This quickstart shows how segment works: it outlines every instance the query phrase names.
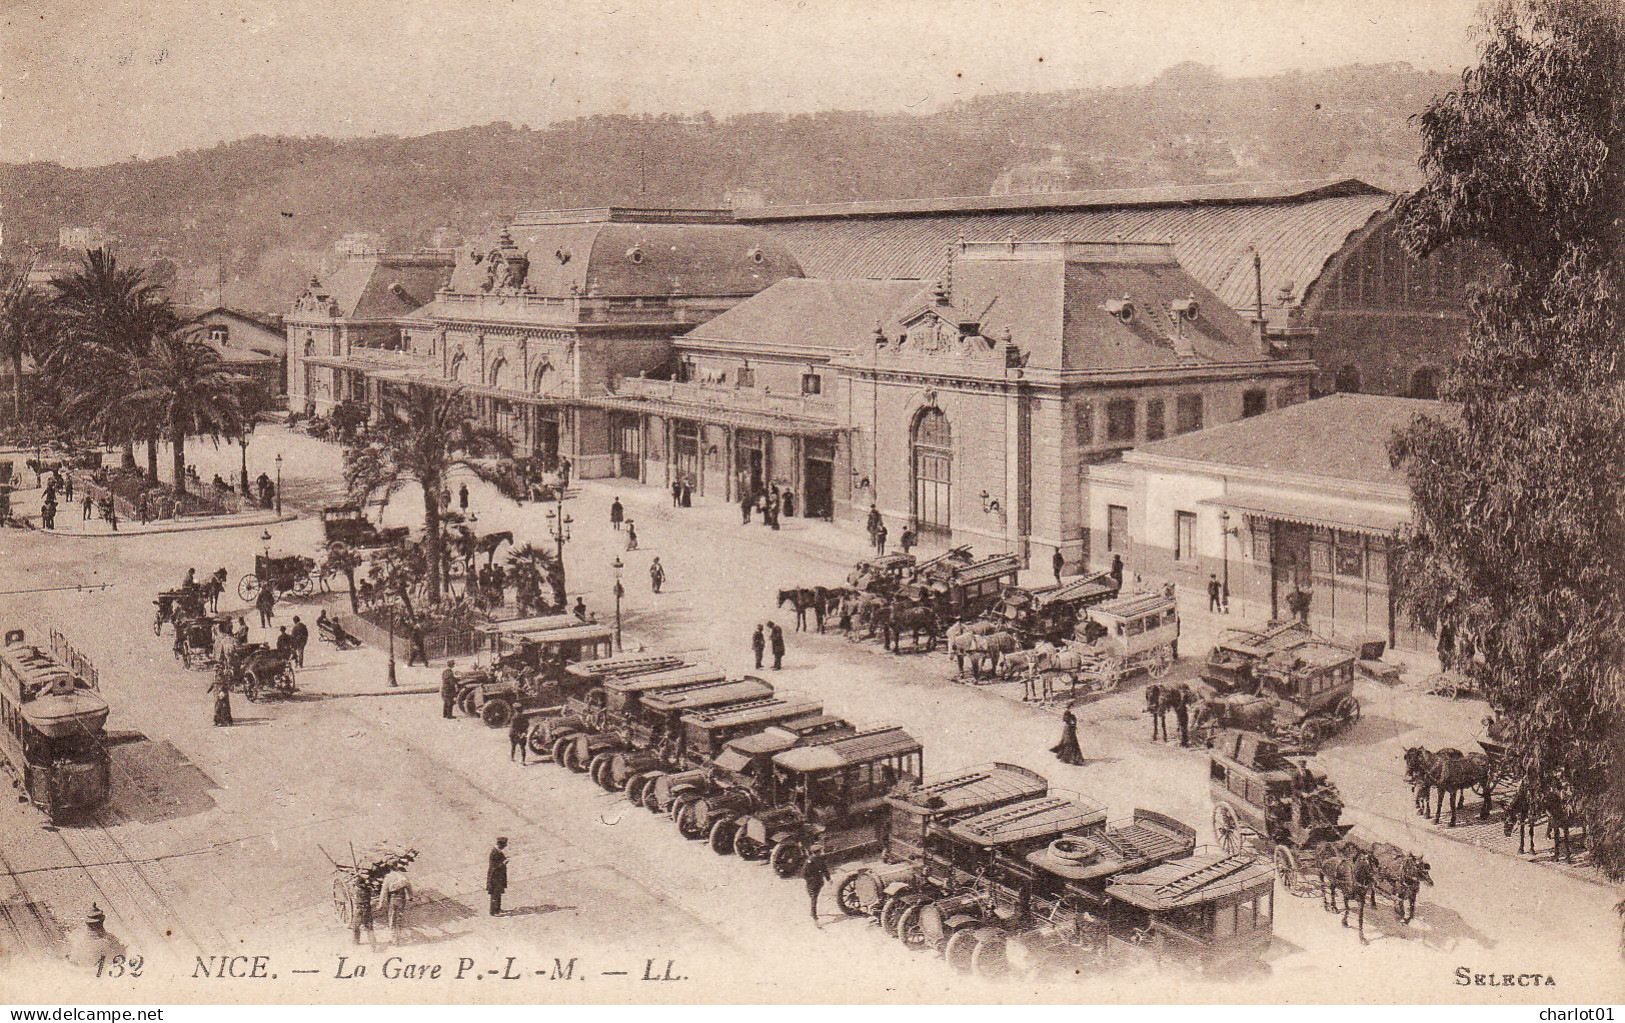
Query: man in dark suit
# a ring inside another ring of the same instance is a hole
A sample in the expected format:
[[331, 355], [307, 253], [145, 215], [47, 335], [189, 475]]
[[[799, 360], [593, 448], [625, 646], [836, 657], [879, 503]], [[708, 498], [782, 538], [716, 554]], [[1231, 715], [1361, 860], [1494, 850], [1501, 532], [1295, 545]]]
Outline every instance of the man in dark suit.
[[450, 660], [441, 676], [440, 695], [442, 702], [442, 717], [449, 720], [454, 717], [453, 712], [458, 692], [458, 678], [455, 670], [456, 660]]
[[500, 915], [502, 911], [502, 897], [506, 890], [508, 881], [507, 870], [508, 855], [505, 851], [508, 839], [500, 836], [489, 853], [486, 889], [489, 896], [489, 914], [493, 916]]
[[818, 899], [822, 889], [828, 882], [831, 876], [828, 859], [821, 846], [815, 846], [810, 852], [803, 870], [803, 875], [809, 900], [811, 916], [815, 923], [819, 920], [818, 907]]

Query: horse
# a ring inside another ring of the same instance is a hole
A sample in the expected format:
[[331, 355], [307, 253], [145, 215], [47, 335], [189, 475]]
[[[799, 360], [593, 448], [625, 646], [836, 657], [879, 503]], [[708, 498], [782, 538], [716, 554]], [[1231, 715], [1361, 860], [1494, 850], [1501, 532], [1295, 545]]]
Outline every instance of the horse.
[[218, 613], [220, 597], [226, 588], [228, 575], [227, 570], [221, 567], [199, 584], [199, 589], [202, 600], [210, 606], [212, 613]]
[[1019, 672], [1032, 672], [1041, 667], [1055, 650], [1053, 645], [1045, 641], [1041, 641], [1031, 648], [1013, 651], [1005, 655], [1000, 665], [999, 673], [1006, 678], [1012, 677]]
[[1377, 860], [1373, 853], [1351, 842], [1345, 842], [1326, 846], [1330, 853], [1319, 858], [1319, 872], [1324, 909], [1330, 912], [1337, 912], [1337, 898], [1340, 893], [1343, 899], [1342, 924], [1347, 927], [1352, 898], [1358, 912], [1358, 929], [1362, 943], [1367, 943], [1363, 928], [1366, 902], [1370, 901], [1374, 906], [1374, 892], [1378, 874]]
[[1375, 843], [1370, 850], [1375, 859], [1379, 878], [1392, 884], [1395, 896], [1395, 916], [1401, 923], [1408, 923], [1414, 918], [1418, 893], [1422, 885], [1433, 886], [1429, 864], [1422, 856], [1402, 850], [1388, 843]]
[[1266, 698], [1237, 695], [1204, 699], [1196, 698], [1193, 692], [1193, 700], [1196, 710], [1194, 727], [1200, 730], [1209, 726], [1234, 728], [1241, 730], [1269, 734], [1273, 724], [1276, 707], [1273, 701]]
[[[1187, 707], [1195, 700], [1195, 693], [1184, 683], [1151, 683], [1145, 687], [1146, 712], [1153, 717], [1153, 728], [1152, 741], [1157, 741], [1160, 730], [1161, 740], [1168, 742], [1167, 713], [1181, 707]], [[1182, 735], [1182, 746], [1188, 743], [1188, 728]]]
[[777, 606], [781, 608], [788, 602], [792, 605], [795, 615], [795, 632], [806, 631], [808, 611], [813, 609], [820, 599], [813, 588], [802, 587], [779, 590], [777, 596]]
[[984, 636], [999, 631], [1003, 628], [1002, 623], [988, 619], [979, 619], [975, 620], [955, 622], [949, 625], [945, 634], [946, 639], [951, 640], [964, 635]]
[[1567, 862], [1572, 862], [1572, 846], [1569, 820], [1563, 793], [1548, 786], [1538, 786], [1531, 781], [1526, 780], [1520, 783], [1512, 799], [1507, 803], [1503, 829], [1504, 835], [1510, 836], [1514, 827], [1518, 830], [1520, 856], [1525, 853], [1525, 834], [1528, 839], [1528, 855], [1534, 855], [1537, 851], [1536, 827], [1543, 820], [1547, 823], [1546, 835], [1553, 842], [1552, 859], [1555, 863], [1561, 853]]
[[1404, 751], [1407, 779], [1415, 787], [1415, 799], [1419, 815], [1428, 817], [1432, 790], [1438, 789], [1439, 798], [1432, 814], [1435, 824], [1441, 823], [1442, 810], [1448, 800], [1451, 810], [1450, 827], [1456, 827], [1457, 814], [1464, 801], [1464, 792], [1477, 788], [1484, 793], [1479, 819], [1487, 820], [1490, 814], [1489, 773], [1487, 758], [1476, 754], [1464, 754], [1452, 747], [1431, 752], [1421, 747], [1410, 747]]
[[901, 635], [906, 631], [911, 633], [913, 645], [917, 650], [921, 634], [927, 637], [927, 652], [934, 650], [938, 623], [935, 613], [928, 608], [913, 606], [889, 606], [881, 618], [884, 635], [883, 645], [895, 653], [901, 653]]

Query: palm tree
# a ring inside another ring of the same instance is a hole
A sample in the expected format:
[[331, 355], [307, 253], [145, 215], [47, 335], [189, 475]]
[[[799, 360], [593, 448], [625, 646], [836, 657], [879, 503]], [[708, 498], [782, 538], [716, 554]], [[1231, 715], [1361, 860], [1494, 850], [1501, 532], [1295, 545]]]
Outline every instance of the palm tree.
[[462, 390], [411, 386], [390, 390], [373, 426], [347, 445], [344, 456], [345, 481], [352, 498], [363, 504], [378, 498], [385, 502], [408, 483], [416, 480], [422, 491], [425, 540], [431, 564], [428, 578], [430, 603], [440, 603], [446, 568], [440, 497], [451, 468], [468, 465], [477, 458], [510, 454], [511, 442], [500, 434], [477, 426]]
[[136, 364], [136, 388], [126, 401], [144, 419], [167, 429], [172, 447], [174, 483], [177, 494], [186, 493], [185, 443], [188, 437], [208, 437], [217, 443], [221, 437], [237, 437], [244, 427], [239, 393], [247, 385], [243, 377], [226, 371], [218, 351], [198, 339], [197, 327], [184, 327], [156, 341], [150, 356]]
[[324, 568], [324, 575], [329, 571], [336, 571], [344, 576], [348, 584], [349, 597], [352, 613], [359, 613], [356, 589], [356, 572], [364, 564], [360, 553], [346, 544], [335, 543], [329, 547]]
[[25, 356], [42, 354], [47, 348], [57, 322], [55, 311], [45, 295], [28, 285], [27, 268], [7, 266], [0, 269], [0, 356], [9, 362], [12, 378], [14, 419], [18, 426], [22, 426], [24, 409], [22, 375]]
[[555, 606], [563, 607], [566, 600], [563, 572], [559, 569], [556, 557], [552, 551], [528, 543], [510, 550], [506, 559], [520, 591], [532, 595], [539, 603], [543, 582], [549, 584], [552, 589]]
[[171, 335], [179, 324], [171, 302], [159, 285], [140, 268], [120, 268], [115, 258], [103, 249], [86, 251], [78, 268], [53, 282], [64, 327], [62, 344], [54, 346], [47, 358], [47, 370], [55, 374], [68, 398], [65, 410], [72, 426], [87, 427], [103, 441], [122, 445], [124, 466], [134, 468], [134, 441], [146, 440], [148, 477], [157, 481], [157, 441], [163, 424], [140, 419], [128, 398], [139, 387], [131, 370], [152, 353], [156, 340]]

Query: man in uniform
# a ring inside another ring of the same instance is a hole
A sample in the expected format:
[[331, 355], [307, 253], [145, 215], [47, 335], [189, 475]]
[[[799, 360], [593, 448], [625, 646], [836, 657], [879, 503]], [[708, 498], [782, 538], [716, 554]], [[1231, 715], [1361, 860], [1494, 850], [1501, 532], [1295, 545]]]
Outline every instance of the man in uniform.
[[489, 896], [489, 915], [495, 916], [501, 914], [502, 910], [501, 904], [503, 895], [507, 887], [507, 867], [508, 855], [505, 851], [507, 844], [507, 837], [499, 837], [489, 853], [486, 889]]
[[809, 900], [810, 915], [816, 924], [819, 920], [818, 899], [822, 889], [829, 880], [831, 876], [827, 857], [821, 845], [815, 845], [810, 852], [803, 870], [803, 875]]
[[773, 660], [773, 670], [780, 670], [786, 650], [784, 635], [781, 627], [776, 623], [768, 623], [771, 631], [771, 649]]
[[511, 718], [508, 734], [510, 746], [510, 761], [514, 760], [516, 752], [522, 767], [527, 763], [527, 744], [529, 721], [524, 715], [516, 711]]
[[455, 660], [450, 660], [441, 676], [440, 693], [442, 704], [442, 716], [446, 719], [452, 719], [458, 686], [457, 674], [454, 669], [456, 664]]

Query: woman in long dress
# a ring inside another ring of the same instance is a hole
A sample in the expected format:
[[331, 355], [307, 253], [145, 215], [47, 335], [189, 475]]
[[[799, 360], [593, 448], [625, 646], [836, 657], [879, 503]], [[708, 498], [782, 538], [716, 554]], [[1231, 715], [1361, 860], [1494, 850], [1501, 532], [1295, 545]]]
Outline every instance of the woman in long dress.
[[1077, 736], [1077, 718], [1069, 705], [1062, 716], [1063, 732], [1060, 742], [1055, 746], [1051, 750], [1061, 762], [1071, 765], [1081, 765], [1085, 762], [1082, 756]]
[[210, 685], [209, 689], [214, 695], [214, 706], [213, 725], [218, 726], [232, 726], [233, 722], [229, 691], [229, 684], [224, 680], [217, 680]]

